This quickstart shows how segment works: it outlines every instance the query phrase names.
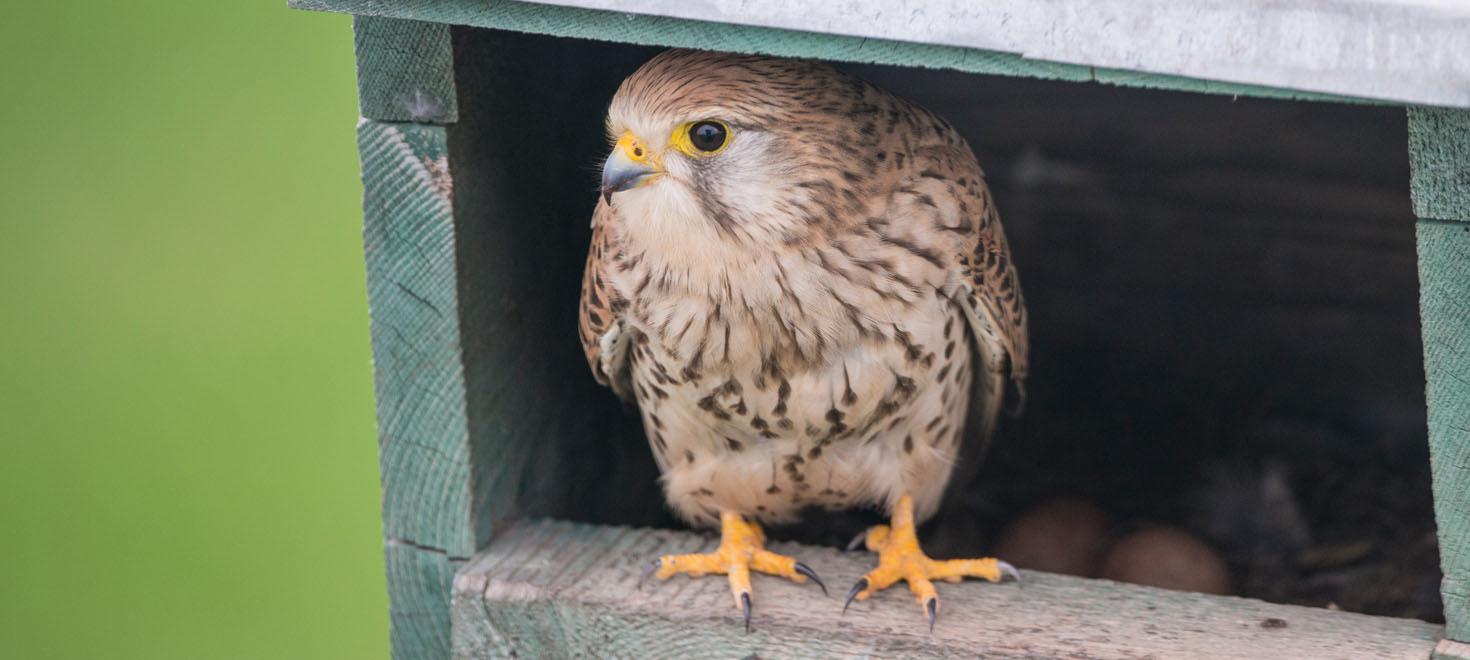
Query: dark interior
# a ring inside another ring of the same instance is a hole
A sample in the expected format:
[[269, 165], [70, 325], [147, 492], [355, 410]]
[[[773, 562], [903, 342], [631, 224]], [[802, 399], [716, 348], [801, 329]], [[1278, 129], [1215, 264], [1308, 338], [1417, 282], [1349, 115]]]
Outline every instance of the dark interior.
[[[962, 128], [985, 167], [1012, 245], [1032, 314], [1032, 373], [1026, 414], [1003, 423], [984, 469], [927, 532], [934, 555], [974, 554], [990, 549], [999, 531], [1019, 513], [1059, 494], [1086, 498], [1107, 511], [1116, 532], [1147, 524], [1179, 525], [1211, 543], [1231, 567], [1234, 594], [1439, 621], [1438, 570], [1430, 492], [1405, 115], [1401, 108], [1254, 99], [874, 66], [840, 67], [937, 111]], [[454, 31], [461, 122], [451, 128], [466, 366], [477, 465], [516, 465], [520, 479], [475, 484], [482, 502], [515, 493], [519, 513], [615, 524], [674, 526], [656, 484], [657, 473], [636, 419], [590, 377], [576, 338], [576, 306], [600, 162], [607, 150], [602, 114], [619, 81], [659, 49], [462, 28]]]

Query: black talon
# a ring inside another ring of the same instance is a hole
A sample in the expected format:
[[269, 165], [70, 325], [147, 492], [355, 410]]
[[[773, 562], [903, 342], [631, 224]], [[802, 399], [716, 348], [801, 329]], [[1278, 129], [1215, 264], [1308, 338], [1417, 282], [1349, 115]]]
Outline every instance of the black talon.
[[752, 607], [751, 598], [749, 592], [741, 592], [741, 598], [743, 611], [745, 630], [747, 634], [750, 632], [750, 626]]
[[849, 552], [855, 550], [865, 542], [867, 534], [867, 529], [858, 533], [849, 543], [844, 550], [849, 551]]
[[825, 597], [830, 597], [828, 591], [823, 582], [815, 572], [808, 566], [799, 561], [795, 562], [794, 569], [797, 573], [801, 574], [809, 578], [817, 584], [823, 592]]
[[850, 592], [844, 605], [843, 613], [844, 615], [851, 603], [859, 593], [868, 588], [869, 583], [867, 578], [865, 577], [859, 580], [853, 587]]
[[642, 573], [638, 585], [638, 590], [641, 591], [645, 582], [648, 577], [661, 568], [662, 562], [662, 558], [656, 558]]
[[931, 598], [926, 600], [925, 606], [928, 613], [929, 624], [930, 632], [933, 633], [935, 622], [937, 618], [937, 610], [938, 602], [936, 598]]

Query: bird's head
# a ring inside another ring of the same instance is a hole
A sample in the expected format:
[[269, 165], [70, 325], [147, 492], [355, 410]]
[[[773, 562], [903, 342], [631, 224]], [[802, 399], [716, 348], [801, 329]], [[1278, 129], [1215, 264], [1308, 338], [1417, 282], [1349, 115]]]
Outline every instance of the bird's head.
[[849, 215], [872, 173], [873, 117], [861, 114], [876, 89], [819, 63], [674, 49], [651, 59], [621, 85], [610, 105], [607, 126], [613, 146], [603, 166], [602, 191], [604, 202], [613, 205], [628, 224], [643, 224], [662, 235], [700, 233], [753, 246], [793, 243], [810, 234], [814, 226]]

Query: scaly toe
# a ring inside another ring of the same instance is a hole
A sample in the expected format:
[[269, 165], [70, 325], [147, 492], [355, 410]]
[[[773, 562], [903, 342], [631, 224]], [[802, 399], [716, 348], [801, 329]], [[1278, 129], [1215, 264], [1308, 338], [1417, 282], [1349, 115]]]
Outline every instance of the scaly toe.
[[1011, 579], [1020, 582], [1021, 576], [1012, 564], [993, 558], [942, 560], [930, 560], [919, 545], [914, 528], [913, 505], [910, 495], [903, 495], [895, 505], [891, 518], [892, 526], [880, 525], [870, 528], [863, 537], [868, 549], [878, 553], [878, 566], [867, 574], [854, 585], [844, 605], [844, 613], [854, 600], [862, 600], [902, 579], [907, 583], [933, 630], [939, 612], [939, 597], [932, 581], [960, 582], [968, 576], [995, 582]]
[[937, 615], [938, 595], [932, 582], [919, 571], [914, 571], [904, 578], [922, 610], [930, 620], [931, 630], [934, 620]]
[[653, 561], [640, 578], [639, 589], [650, 574], [663, 581], [681, 573], [694, 577], [712, 574], [727, 575], [730, 591], [737, 609], [741, 611], [746, 631], [749, 632], [753, 607], [751, 573], [761, 573], [789, 579], [799, 584], [811, 580], [827, 595], [827, 588], [816, 572], [809, 566], [790, 557], [771, 552], [764, 548], [764, 534], [757, 524], [745, 520], [738, 514], [727, 512], [722, 514], [721, 543], [714, 552], [698, 554], [664, 555]]

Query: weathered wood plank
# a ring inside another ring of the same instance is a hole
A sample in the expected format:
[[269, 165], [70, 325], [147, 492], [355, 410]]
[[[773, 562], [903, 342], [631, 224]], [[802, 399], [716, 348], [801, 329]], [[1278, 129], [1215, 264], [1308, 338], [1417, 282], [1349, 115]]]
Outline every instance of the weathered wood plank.
[[1408, 111], [1409, 131], [1409, 147], [1411, 158], [1411, 190], [1416, 215], [1422, 218], [1470, 222], [1470, 111], [1435, 108], [1410, 107]]
[[1429, 436], [1436, 515], [1444, 580], [1441, 587], [1449, 639], [1470, 642], [1470, 224], [1421, 219], [1418, 225], [1417, 240], [1419, 259], [1421, 314], [1427, 384]]
[[801, 557], [835, 587], [833, 597], [825, 599], [817, 589], [770, 578], [755, 577], [756, 601], [752, 633], [745, 634], [722, 577], [693, 580], [683, 577], [637, 586], [648, 560], [662, 552], [690, 552], [713, 547], [714, 539], [678, 532], [592, 526], [546, 521], [516, 524], [456, 575], [453, 605], [455, 658], [549, 657], [662, 658], [800, 657], [1177, 658], [1427, 658], [1440, 635], [1442, 627], [1422, 622], [1153, 589], [1027, 571], [1024, 586], [972, 582], [940, 585], [944, 610], [931, 635], [911, 597], [902, 587], [884, 592], [842, 614], [841, 592], [872, 565], [868, 553], [778, 544], [774, 548]]
[[818, 57], [831, 60], [946, 68], [971, 72], [1083, 81], [1092, 78], [1090, 67], [1025, 59], [1013, 54], [971, 49], [839, 36], [802, 31], [750, 27], [679, 19], [633, 15], [617, 12], [551, 6], [511, 0], [455, 0], [423, 2], [383, 3], [370, 0], [290, 0], [293, 8], [396, 18], [653, 46], [684, 47], [796, 57]]
[[449, 25], [374, 16], [354, 16], [354, 29], [360, 113], [363, 117], [380, 120], [428, 123], [451, 123], [457, 121], [457, 101], [454, 87], [452, 54]]
[[1433, 653], [1432, 660], [1470, 660], [1470, 644], [1455, 641], [1448, 639], [1444, 639], [1437, 644]]
[[400, 660], [447, 657], [447, 604], [452, 567], [474, 553], [476, 536], [470, 504], [470, 457], [455, 275], [455, 244], [444, 127], [415, 124], [395, 124], [364, 119], [358, 130], [364, 185], [364, 232], [375, 378], [383, 504], [394, 657]]
[[1314, 92], [1063, 63], [1025, 57], [1012, 52], [808, 31], [715, 22], [505, 0], [422, 0], [388, 3], [377, 0], [289, 0], [293, 8], [389, 17], [568, 37], [655, 46], [691, 48], [866, 63], [956, 70], [965, 72], [1077, 81], [1097, 81], [1118, 85], [1242, 96], [1359, 102], [1363, 99]]
[[474, 552], [473, 536], [467, 523], [468, 451], [455, 282], [453, 220], [449, 195], [444, 128], [364, 120], [358, 130], [364, 180], [365, 246], [385, 495], [385, 535], [466, 558]]
[[1470, 106], [1470, 60], [1463, 55], [1470, 47], [1470, 9], [1461, 3], [1439, 1], [1387, 2], [1376, 0], [1043, 0], [850, 0], [840, 3], [793, 3], [786, 0], [708, 0], [696, 4], [681, 0], [539, 0], [549, 4], [787, 29], [809, 29], [834, 34], [987, 49], [1049, 60], [1136, 71], [1248, 83], [1434, 105]]

